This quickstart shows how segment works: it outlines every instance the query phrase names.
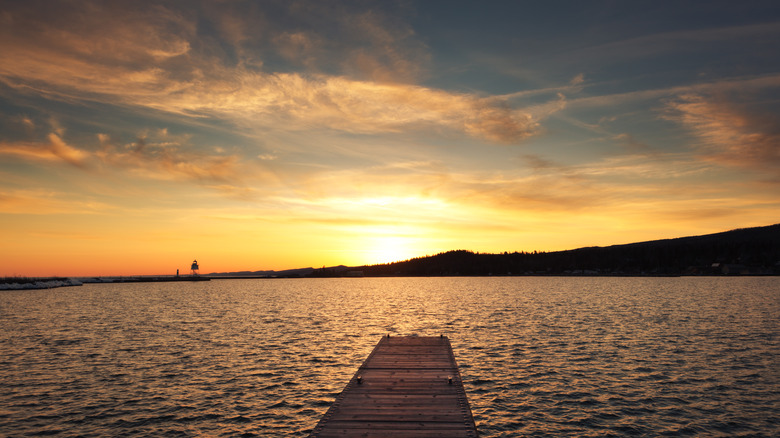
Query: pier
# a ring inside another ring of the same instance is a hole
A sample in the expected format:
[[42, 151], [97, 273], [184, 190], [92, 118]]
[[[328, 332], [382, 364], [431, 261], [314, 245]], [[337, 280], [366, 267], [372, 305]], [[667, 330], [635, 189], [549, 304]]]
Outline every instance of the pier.
[[431, 438], [436, 437], [477, 437], [478, 435], [449, 339], [445, 336], [435, 337], [393, 337], [388, 335], [382, 338], [311, 433], [310, 438], [351, 437], [386, 437], [390, 438], [409, 437]]

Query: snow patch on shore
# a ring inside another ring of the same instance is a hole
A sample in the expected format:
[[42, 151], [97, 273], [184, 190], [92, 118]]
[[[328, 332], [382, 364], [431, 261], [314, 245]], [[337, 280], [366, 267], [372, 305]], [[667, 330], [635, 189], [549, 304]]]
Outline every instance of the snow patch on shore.
[[45, 280], [17, 283], [0, 283], [0, 290], [15, 290], [38, 289], [46, 289], [71, 286], [81, 286], [82, 282], [72, 278], [66, 278], [68, 279], [56, 280]]

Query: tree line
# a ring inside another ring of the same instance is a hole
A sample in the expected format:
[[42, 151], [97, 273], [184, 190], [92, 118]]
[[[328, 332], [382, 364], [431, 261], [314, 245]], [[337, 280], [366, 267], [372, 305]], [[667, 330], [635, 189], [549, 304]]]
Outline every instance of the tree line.
[[589, 247], [563, 251], [545, 252], [479, 253], [466, 250], [456, 250], [398, 262], [350, 268], [353, 272], [358, 269], [364, 276], [434, 276], [539, 275], [780, 275], [780, 224], [770, 226], [740, 229], [709, 235], [669, 239], [604, 247]]

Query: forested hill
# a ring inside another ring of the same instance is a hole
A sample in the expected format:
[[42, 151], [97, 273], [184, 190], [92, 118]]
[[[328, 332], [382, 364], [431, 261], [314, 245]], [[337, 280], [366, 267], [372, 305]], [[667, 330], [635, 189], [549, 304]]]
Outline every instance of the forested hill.
[[770, 226], [742, 229], [708, 235], [661, 240], [605, 247], [590, 247], [564, 251], [548, 252], [520, 252], [497, 254], [476, 253], [464, 250], [453, 251], [394, 263], [353, 268], [361, 271], [364, 276], [515, 275], [780, 275], [780, 224]]

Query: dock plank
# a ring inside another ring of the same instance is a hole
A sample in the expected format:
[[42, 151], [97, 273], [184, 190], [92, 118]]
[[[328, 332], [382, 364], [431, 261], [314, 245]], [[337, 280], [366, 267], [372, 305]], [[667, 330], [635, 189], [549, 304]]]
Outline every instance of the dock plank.
[[379, 342], [310, 434], [310, 438], [348, 437], [385, 437], [392, 438], [415, 437], [431, 438], [454, 437], [472, 438], [478, 435], [448, 337], [395, 337], [385, 336]]

